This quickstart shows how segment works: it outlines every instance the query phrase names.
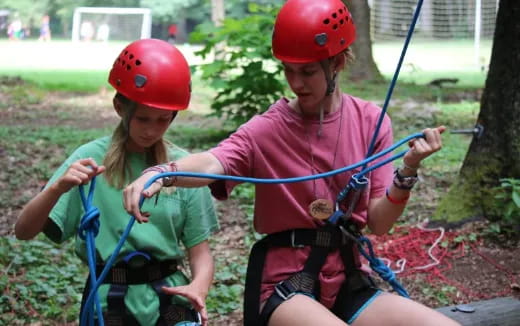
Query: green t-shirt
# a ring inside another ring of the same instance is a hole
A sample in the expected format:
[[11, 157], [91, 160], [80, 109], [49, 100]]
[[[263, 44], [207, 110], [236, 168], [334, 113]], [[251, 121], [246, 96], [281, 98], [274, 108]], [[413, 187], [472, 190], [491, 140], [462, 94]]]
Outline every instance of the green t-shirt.
[[[180, 245], [190, 248], [208, 239], [209, 235], [218, 228], [218, 224], [211, 197], [208, 187], [201, 188], [177, 188], [175, 192], [162, 191], [155, 206], [155, 197], [144, 201], [142, 210], [151, 213], [149, 223], [135, 223], [119, 254], [117, 261], [131, 252], [138, 251], [145, 252], [158, 260], [181, 259], [186, 255]], [[99, 233], [95, 239], [98, 262], [106, 262], [114, 250], [130, 219], [130, 215], [124, 210], [122, 189], [116, 189], [108, 184], [103, 174], [96, 177], [96, 184], [92, 204], [99, 209], [100, 215], [99, 219], [100, 223]], [[76, 244], [76, 254], [87, 263], [85, 242], [78, 236], [77, 232], [80, 221], [84, 213], [78, 186], [62, 195], [50, 213], [50, 218], [56, 226], [46, 229], [45, 234], [54, 241], [60, 243], [74, 236]], [[128, 308], [142, 325], [154, 325], [159, 316], [158, 311], [159, 301], [155, 292], [150, 285], [130, 285], [124, 301]], [[83, 158], [93, 158], [100, 166], [110, 145], [111, 137], [104, 137], [81, 146], [61, 165], [48, 182], [47, 187], [56, 181], [68, 168], [73, 162]], [[144, 154], [132, 153], [127, 156], [131, 181], [135, 180], [146, 167]], [[178, 271], [166, 279], [170, 286], [186, 285], [189, 281], [182, 272]], [[172, 147], [169, 152], [170, 159], [178, 159], [189, 153]], [[99, 288], [99, 295], [104, 308], [109, 285], [104, 285]], [[175, 303], [187, 302], [183, 298], [174, 298]], [[85, 197], [88, 193], [89, 185], [84, 186]]]

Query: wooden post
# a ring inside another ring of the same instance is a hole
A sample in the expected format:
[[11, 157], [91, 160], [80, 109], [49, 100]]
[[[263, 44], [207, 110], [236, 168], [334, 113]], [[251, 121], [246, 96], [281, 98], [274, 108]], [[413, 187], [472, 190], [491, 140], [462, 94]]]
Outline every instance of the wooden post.
[[[512, 297], [507, 297], [505, 298], [497, 298], [489, 300], [475, 302], [464, 305], [460, 305], [460, 309], [457, 309], [457, 305], [439, 308], [436, 310], [457, 321], [464, 326], [516, 326], [520, 325], [520, 300]], [[462, 312], [461, 310], [473, 310], [467, 308], [473, 308], [474, 312]]]

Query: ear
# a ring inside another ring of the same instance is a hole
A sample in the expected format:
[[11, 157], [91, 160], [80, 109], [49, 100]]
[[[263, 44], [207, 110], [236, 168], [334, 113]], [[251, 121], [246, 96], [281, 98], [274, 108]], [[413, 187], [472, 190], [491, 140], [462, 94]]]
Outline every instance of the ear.
[[344, 53], [340, 53], [334, 57], [333, 66], [333, 71], [336, 72], [342, 71], [345, 67], [346, 61], [346, 57]]
[[120, 118], [123, 118], [123, 109], [120, 103], [115, 96], [113, 99], [113, 105], [116, 112]]

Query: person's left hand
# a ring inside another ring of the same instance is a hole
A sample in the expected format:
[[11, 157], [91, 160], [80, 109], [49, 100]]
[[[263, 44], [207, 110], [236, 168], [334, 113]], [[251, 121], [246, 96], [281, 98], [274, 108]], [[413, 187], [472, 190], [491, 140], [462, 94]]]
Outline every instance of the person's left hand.
[[208, 321], [208, 317], [207, 312], [205, 305], [206, 294], [191, 283], [183, 286], [171, 287], [162, 287], [163, 292], [170, 295], [179, 295], [187, 298], [190, 302], [194, 309], [200, 313], [201, 318], [202, 326], [206, 326]]
[[442, 143], [441, 134], [446, 130], [446, 126], [440, 126], [436, 128], [428, 128], [423, 131], [425, 138], [420, 138], [410, 141], [409, 145], [410, 149], [405, 155], [403, 159], [404, 164], [409, 167], [414, 168], [418, 168], [421, 161], [435, 152], [436, 152], [442, 148]]

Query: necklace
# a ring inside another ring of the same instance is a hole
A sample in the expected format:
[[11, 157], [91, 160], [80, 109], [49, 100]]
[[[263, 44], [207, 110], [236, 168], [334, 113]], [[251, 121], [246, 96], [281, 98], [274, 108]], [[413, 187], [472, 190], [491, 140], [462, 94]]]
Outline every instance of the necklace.
[[[328, 218], [333, 214], [334, 210], [334, 205], [332, 200], [325, 198], [318, 198], [316, 182], [316, 179], [313, 179], [313, 192], [316, 199], [311, 202], [309, 206], [309, 213], [315, 218], [320, 220], [324, 220]], [[316, 174], [320, 173], [317, 169], [315, 165], [315, 159], [313, 151], [310, 136], [307, 129], [304, 124], [304, 132], [306, 140], [308, 145], [308, 149], [310, 157], [309, 165], [310, 165], [311, 174]], [[340, 110], [340, 124], [338, 130], [332, 163], [331, 168], [333, 171], [335, 168], [335, 163], [336, 161], [340, 137], [342, 128], [343, 116], [343, 104], [341, 101]], [[324, 178], [325, 182], [326, 189], [331, 189], [332, 187], [328, 178]]]

